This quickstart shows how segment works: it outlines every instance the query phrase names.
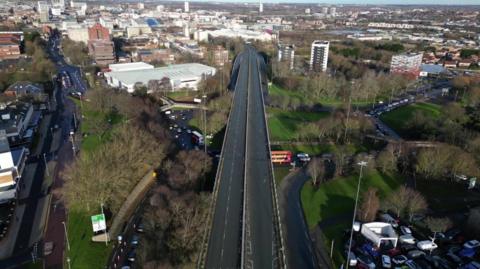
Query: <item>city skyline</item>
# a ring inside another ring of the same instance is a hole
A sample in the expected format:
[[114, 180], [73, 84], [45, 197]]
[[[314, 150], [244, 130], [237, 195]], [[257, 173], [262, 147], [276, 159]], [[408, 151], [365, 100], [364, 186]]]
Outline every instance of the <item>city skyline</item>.
[[[368, 5], [429, 5], [444, 5], [448, 6], [471, 5], [480, 6], [479, 0], [463, 0], [454, 2], [453, 4], [451, 0], [425, 0], [421, 2], [413, 0], [366, 0], [359, 4], [358, 2], [350, 0], [323, 0], [320, 4], [316, 1], [312, 0], [303, 0], [299, 1], [285, 0], [265, 0], [261, 1], [255, 0], [246, 0], [242, 1], [228, 0], [218, 0], [214, 2], [237, 3], [273, 3], [296, 4], [294, 3], [303, 4], [314, 4], [318, 3], [319, 5], [323, 4], [336, 5], [334, 4], [343, 5], [361, 5], [359, 6]], [[212, 2], [207, 0], [198, 0], [196, 1], [188, 1], [191, 2]], [[180, 2], [184, 2], [184, 0], [177, 0]]]

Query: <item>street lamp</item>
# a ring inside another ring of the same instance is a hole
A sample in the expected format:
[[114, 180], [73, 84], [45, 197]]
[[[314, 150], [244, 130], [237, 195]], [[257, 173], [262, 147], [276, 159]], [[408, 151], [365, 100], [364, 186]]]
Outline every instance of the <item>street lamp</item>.
[[364, 168], [367, 164], [367, 162], [366, 161], [362, 161], [358, 163], [356, 163], [360, 166], [360, 170], [358, 182], [356, 195], [354, 209], [352, 220], [352, 221], [349, 244], [347, 256], [347, 260], [346, 269], [348, 269], [350, 264], [350, 259], [351, 251], [353, 236], [353, 227], [355, 223], [355, 220], [357, 209], [358, 200], [361, 182], [362, 176], [363, 166]]
[[68, 236], [67, 229], [66, 225], [64, 221], [62, 221], [63, 227], [64, 225], [64, 230], [67, 243], [67, 248], [69, 252], [70, 250], [70, 246]]
[[76, 155], [75, 152], [76, 152], [74, 138], [74, 132], [72, 131], [70, 131], [70, 136], [72, 145], [73, 155], [74, 159]]
[[46, 159], [46, 153], [43, 153], [43, 158], [45, 166], [47, 176], [50, 176], [49, 171], [49, 170]]

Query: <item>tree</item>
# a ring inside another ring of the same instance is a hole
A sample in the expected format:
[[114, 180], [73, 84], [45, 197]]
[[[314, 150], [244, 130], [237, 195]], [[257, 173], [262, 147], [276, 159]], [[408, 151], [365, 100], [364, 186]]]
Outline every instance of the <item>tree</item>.
[[324, 159], [320, 158], [313, 158], [309, 163], [307, 167], [307, 171], [309, 176], [312, 178], [313, 184], [314, 185], [316, 185], [322, 182], [324, 178], [325, 174], [325, 168]]
[[397, 217], [401, 217], [408, 216], [410, 221], [414, 214], [418, 213], [425, 210], [428, 206], [426, 201], [424, 197], [419, 192], [405, 186], [401, 186], [397, 191], [389, 195], [383, 205], [383, 209], [393, 211]]
[[398, 171], [397, 164], [398, 158], [394, 151], [393, 147], [389, 145], [379, 153], [376, 159], [376, 163], [381, 172], [386, 173], [394, 173]]
[[359, 209], [358, 214], [359, 219], [364, 222], [370, 222], [375, 220], [376, 216], [377, 213], [380, 207], [380, 203], [379, 198], [377, 192], [379, 191], [375, 188], [369, 187], [367, 191], [362, 194], [362, 196]]
[[[445, 217], [446, 218], [439, 218], [431, 217], [427, 217], [425, 220], [425, 222], [427, 226], [432, 232], [436, 233], [440, 232], [444, 232], [449, 229], [452, 225], [452, 223], [450, 219]], [[432, 238], [435, 238], [435, 234], [434, 237]]]
[[180, 151], [175, 158], [173, 166], [166, 171], [168, 183], [173, 189], [180, 190], [193, 189], [197, 184], [199, 179], [206, 173], [211, 169], [212, 161], [210, 157], [202, 151], [193, 150], [195, 151]]

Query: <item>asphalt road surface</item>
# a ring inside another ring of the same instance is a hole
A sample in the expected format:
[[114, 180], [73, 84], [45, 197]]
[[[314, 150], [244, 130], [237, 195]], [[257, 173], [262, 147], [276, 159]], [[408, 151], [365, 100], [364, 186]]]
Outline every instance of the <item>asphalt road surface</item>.
[[241, 61], [239, 73], [239, 78], [236, 83], [233, 104], [229, 119], [225, 137], [224, 145], [219, 166], [219, 172], [217, 180], [218, 190], [214, 211], [212, 227], [210, 235], [206, 260], [206, 268], [238, 268], [240, 265], [242, 222], [243, 185], [244, 183], [245, 139], [246, 124], [248, 69], [247, 58], [244, 51], [237, 57], [241, 57], [236, 61]]
[[254, 48], [247, 46], [246, 50], [249, 52], [249, 73], [247, 129], [246, 168], [246, 202], [247, 200], [245, 248], [244, 258], [245, 268], [274, 268], [278, 267], [278, 259], [276, 255], [274, 220], [272, 196], [272, 177], [267, 128], [264, 113], [263, 95], [261, 79], [262, 74], [259, 66], [263, 61]]

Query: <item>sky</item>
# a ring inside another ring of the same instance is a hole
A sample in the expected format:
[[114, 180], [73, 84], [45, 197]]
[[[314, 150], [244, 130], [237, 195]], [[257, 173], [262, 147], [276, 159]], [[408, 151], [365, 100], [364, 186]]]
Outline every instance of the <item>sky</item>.
[[[317, 0], [262, 0], [263, 3], [315, 3], [338, 4], [392, 4], [399, 5], [397, 4], [408, 5], [480, 5], [480, 0], [363, 0], [359, 1], [351, 0], [323, 0], [319, 1]], [[250, 2], [259, 2], [259, 0], [245, 0], [241, 1], [235, 0], [214, 0], [220, 2]], [[201, 1], [203, 2], [208, 0], [193, 0], [196, 1]]]

